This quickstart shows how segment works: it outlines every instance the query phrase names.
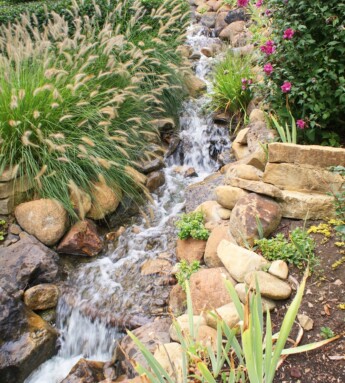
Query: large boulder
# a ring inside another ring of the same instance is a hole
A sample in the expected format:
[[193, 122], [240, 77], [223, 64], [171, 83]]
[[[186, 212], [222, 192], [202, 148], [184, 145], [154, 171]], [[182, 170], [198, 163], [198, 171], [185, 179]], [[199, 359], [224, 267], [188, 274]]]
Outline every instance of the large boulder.
[[295, 219], [310, 219], [315, 220], [333, 218], [335, 215], [334, 196], [316, 193], [282, 190], [282, 197], [279, 203], [281, 207], [283, 217]]
[[14, 298], [4, 289], [0, 287], [0, 382], [13, 383], [23, 382], [37, 367], [55, 354], [56, 350], [57, 331], [37, 315], [30, 310], [19, 300]]
[[92, 193], [92, 206], [90, 210], [87, 215], [87, 217], [96, 220], [102, 219], [107, 215], [116, 211], [121, 201], [122, 197], [122, 191], [118, 188], [113, 188], [109, 187], [106, 183], [102, 182], [98, 182], [93, 185]]
[[43, 243], [46, 245], [54, 245], [64, 234], [68, 226], [68, 217], [66, 211], [58, 201], [47, 199], [41, 199], [23, 203], [16, 207], [15, 212], [15, 216], [20, 226], [28, 233], [33, 235]]
[[60, 382], [63, 383], [97, 383], [105, 379], [103, 371], [104, 362], [92, 361], [81, 358], [73, 367], [66, 378]]
[[250, 272], [256, 270], [260, 270], [268, 265], [267, 260], [261, 256], [251, 251], [236, 245], [228, 241], [224, 240], [219, 244], [217, 251], [218, 256], [229, 273], [237, 282], [244, 282], [246, 275]]
[[229, 226], [223, 225], [217, 225], [212, 231], [207, 241], [204, 256], [204, 261], [206, 265], [210, 268], [218, 267], [222, 267], [224, 266], [217, 253], [217, 249], [219, 244], [222, 240], [226, 240], [233, 243], [237, 243], [232, 236], [230, 231]]
[[25, 291], [24, 296], [24, 302], [26, 306], [33, 310], [44, 310], [56, 307], [58, 302], [59, 294], [59, 290], [57, 286], [53, 284], [41, 284], [32, 287]]
[[231, 214], [230, 221], [230, 229], [233, 236], [238, 244], [246, 244], [253, 245], [255, 240], [259, 238], [258, 221], [260, 221], [264, 236], [267, 237], [278, 227], [282, 217], [282, 213], [279, 204], [270, 198], [251, 193], [250, 193], [238, 201]]
[[261, 181], [257, 181], [242, 179], [243, 178], [231, 177], [227, 182], [230, 186], [228, 187], [240, 188], [245, 190], [249, 192], [253, 192], [275, 198], [282, 198], [282, 193], [280, 189], [273, 185], [265, 183]]
[[58, 253], [79, 255], [94, 256], [98, 254], [102, 251], [103, 247], [103, 242], [101, 238], [98, 234], [96, 225], [92, 221], [88, 220], [84, 220], [78, 222], [70, 229], [57, 248]]
[[284, 163], [268, 163], [266, 166], [263, 178], [264, 182], [272, 184], [284, 190], [306, 192], [327, 193], [332, 191], [337, 192], [341, 189], [344, 179], [341, 175], [333, 173], [327, 170], [320, 168], [307, 165], [303, 165]]
[[7, 247], [0, 248], [0, 286], [6, 289], [10, 294], [14, 294], [31, 286], [43, 283], [53, 283], [59, 276], [59, 258], [55, 252], [45, 246], [33, 237], [21, 232], [19, 241]]
[[245, 275], [245, 282], [251, 290], [256, 288], [256, 281], [257, 281], [261, 295], [268, 298], [275, 300], [280, 300], [289, 298], [291, 294], [292, 290], [290, 285], [286, 282], [266, 272], [262, 271], [254, 271]]
[[[171, 342], [170, 340], [169, 330], [172, 322], [170, 318], [163, 318], [147, 324], [133, 331], [133, 333], [148, 349], [152, 354], [156, 351], [159, 345]], [[133, 362], [139, 363], [143, 366], [148, 367], [146, 360], [132, 339], [127, 335], [122, 340], [120, 344], [122, 352], [121, 353], [122, 365], [128, 376], [135, 374], [133, 367], [129, 360], [125, 357], [128, 356]]]
[[230, 281], [234, 286], [235, 282], [224, 267], [218, 267], [220, 268], [202, 269], [192, 275], [190, 279], [190, 285], [193, 308], [194, 315], [199, 315], [202, 311], [213, 309], [231, 302], [230, 296], [225, 286], [225, 280]]
[[177, 239], [176, 256], [177, 260], [182, 261], [180, 260], [185, 260], [189, 263], [192, 263], [193, 261], [197, 261], [201, 262], [203, 258], [205, 250], [206, 245], [206, 241], [202, 240], [192, 239], [194, 238], [189, 238], [185, 240]]
[[240, 188], [225, 185], [223, 186], [219, 186], [215, 189], [216, 199], [219, 204], [223, 207], [227, 209], [232, 210], [236, 204], [238, 200], [247, 195], [248, 193]]
[[345, 164], [345, 149], [313, 145], [300, 145], [285, 143], [272, 143], [268, 145], [269, 161], [273, 163], [288, 163], [304, 165], [316, 166], [323, 168]]

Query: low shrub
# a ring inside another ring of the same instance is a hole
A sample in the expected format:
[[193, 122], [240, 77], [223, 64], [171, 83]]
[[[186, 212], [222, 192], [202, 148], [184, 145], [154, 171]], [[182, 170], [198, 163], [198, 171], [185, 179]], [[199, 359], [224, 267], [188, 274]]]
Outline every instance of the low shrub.
[[215, 66], [215, 74], [214, 87], [212, 95], [212, 108], [219, 110], [224, 110], [233, 113], [245, 111], [251, 99], [250, 84], [252, 83], [251, 62], [250, 56], [243, 56], [234, 54], [230, 51], [224, 59]]
[[[266, 77], [265, 92], [272, 107], [283, 118], [288, 118], [289, 109], [297, 120], [303, 120], [306, 124], [300, 127], [303, 131], [305, 141], [337, 145], [345, 127], [345, 65], [344, 58], [345, 48], [344, 44], [345, 36], [345, 6], [343, 1], [331, 0], [326, 2], [322, 0], [291, 0], [287, 1], [275, 0], [268, 0], [264, 3], [270, 11], [273, 33], [269, 41], [272, 45], [271, 52], [262, 45], [262, 66], [270, 64]], [[330, 136], [327, 129], [334, 133]]]
[[190, 238], [193, 238], [199, 240], [207, 240], [209, 236], [209, 231], [205, 228], [204, 223], [204, 214], [201, 212], [192, 212], [187, 214], [183, 214], [178, 222], [176, 222], [176, 226], [179, 230], [178, 237], [183, 240]]
[[[41, 33], [34, 30], [28, 19], [0, 30], [0, 135], [1, 141], [0, 172], [6, 167], [16, 167], [19, 175], [27, 175], [38, 196], [58, 199], [74, 215], [69, 196], [72, 189], [81, 189], [90, 193], [95, 182], [105, 182], [110, 186], [119, 187], [127, 196], [141, 198], [144, 178], [137, 170], [138, 161], [146, 157], [150, 158], [149, 144], [158, 134], [150, 120], [169, 113], [171, 100], [175, 101], [174, 107], [181, 104], [183, 96], [181, 74], [182, 68], [178, 66], [180, 58], [174, 47], [183, 39], [178, 26], [187, 20], [177, 1], [169, 1], [169, 6], [176, 5], [173, 12], [166, 12], [164, 6], [157, 12], [151, 12], [151, 24], [157, 24], [156, 29], [141, 22], [146, 10], [136, 0], [131, 6], [124, 0], [108, 14], [102, 27], [97, 24], [97, 17], [79, 18], [80, 10], [74, 9], [75, 26], [72, 34], [68, 21], [57, 13]], [[93, 12], [99, 12], [96, 5]]]

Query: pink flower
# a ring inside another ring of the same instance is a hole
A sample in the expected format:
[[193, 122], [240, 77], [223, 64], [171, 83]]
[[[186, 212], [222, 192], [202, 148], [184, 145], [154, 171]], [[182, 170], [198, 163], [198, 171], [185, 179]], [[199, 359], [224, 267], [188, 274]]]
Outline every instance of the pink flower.
[[285, 30], [283, 36], [284, 39], [288, 39], [288, 40], [292, 39], [293, 36], [295, 32], [293, 29], [289, 28]]
[[246, 90], [247, 89], [245, 85], [242, 85], [242, 90]]
[[255, 6], [259, 8], [260, 7], [262, 6], [264, 1], [262, 0], [258, 0], [255, 4]]
[[237, 5], [240, 7], [245, 7], [249, 4], [249, 0], [237, 0]]
[[281, 87], [282, 92], [285, 93], [289, 93], [291, 91], [292, 85], [290, 82], [286, 81], [285, 81], [283, 85]]
[[306, 122], [304, 120], [300, 119], [298, 121], [297, 119], [296, 125], [299, 127], [297, 128], [304, 129], [306, 125]]
[[273, 67], [270, 63], [266, 63], [268, 64], [265, 64], [263, 69], [266, 75], [270, 76], [273, 71]]
[[274, 53], [276, 49], [273, 41], [272, 40], [268, 40], [264, 45], [260, 47], [260, 50], [268, 56]]

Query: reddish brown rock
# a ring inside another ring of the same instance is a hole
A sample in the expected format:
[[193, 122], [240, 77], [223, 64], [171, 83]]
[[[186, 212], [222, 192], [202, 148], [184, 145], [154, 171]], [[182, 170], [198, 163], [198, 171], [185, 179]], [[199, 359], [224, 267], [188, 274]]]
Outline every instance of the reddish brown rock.
[[146, 184], [147, 187], [150, 192], [153, 192], [165, 183], [165, 177], [164, 172], [160, 171], [157, 171], [150, 173], [148, 176]]
[[192, 239], [194, 238], [189, 238], [185, 240], [178, 239], [177, 242], [176, 252], [176, 256], [179, 261], [184, 260], [188, 261], [190, 263], [194, 261], [202, 261], [204, 254], [206, 245], [206, 241], [202, 240]]
[[88, 220], [84, 220], [76, 223], [69, 231], [60, 243], [57, 249], [58, 252], [67, 254], [78, 255], [94, 256], [98, 254], [102, 251], [103, 246], [103, 242], [97, 232], [97, 227], [92, 221]]
[[81, 358], [77, 363], [72, 369], [69, 374], [61, 383], [97, 383], [104, 380], [103, 368], [104, 364], [103, 362], [91, 361]]

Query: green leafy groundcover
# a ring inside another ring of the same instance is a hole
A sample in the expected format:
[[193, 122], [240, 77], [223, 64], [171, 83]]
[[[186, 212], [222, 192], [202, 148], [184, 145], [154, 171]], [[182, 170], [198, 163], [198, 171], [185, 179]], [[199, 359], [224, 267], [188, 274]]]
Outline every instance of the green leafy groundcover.
[[184, 12], [179, 0], [165, 1], [161, 9], [148, 15], [139, 1], [119, 0], [105, 19], [99, 7], [90, 8], [95, 17], [82, 18], [87, 1], [82, 2], [79, 10], [75, 9], [70, 15], [77, 21], [73, 26], [64, 18], [58, 15], [40, 33], [34, 30], [35, 21], [31, 24], [26, 20], [0, 29], [0, 174], [7, 166], [16, 169], [19, 175], [26, 175], [38, 196], [57, 199], [75, 216], [70, 200], [70, 193], [77, 194], [82, 191], [92, 194], [96, 183], [105, 183], [131, 198], [142, 198], [145, 178], [138, 172], [142, 159], [151, 158], [150, 143], [157, 139], [157, 132], [152, 120], [177, 111], [183, 99], [183, 89], [181, 58], [175, 49], [183, 40], [183, 33], [188, 23], [188, 17]]
[[[345, 2], [337, 0], [268, 0], [263, 3], [268, 7], [273, 33], [269, 38], [274, 44], [274, 53], [269, 55], [263, 54], [262, 65], [271, 64], [273, 68], [272, 73], [266, 77], [266, 89], [273, 108], [283, 117], [288, 115], [286, 106], [291, 109], [296, 120], [303, 120], [306, 124], [303, 130], [306, 140], [313, 142], [329, 138], [329, 134], [323, 137], [323, 129], [328, 129], [340, 135], [344, 133], [345, 121], [345, 26]], [[291, 83], [291, 90], [286, 92], [282, 91], [282, 86], [285, 82]]]

